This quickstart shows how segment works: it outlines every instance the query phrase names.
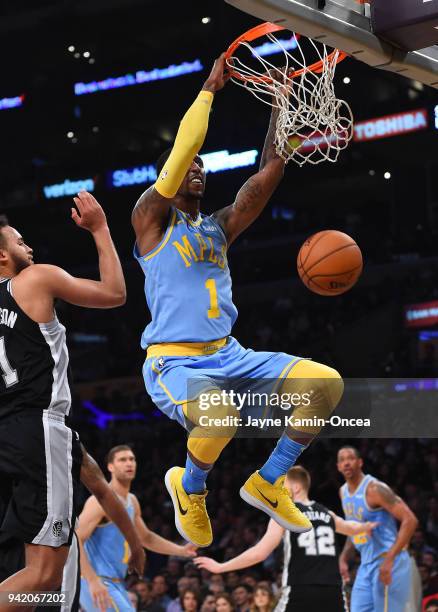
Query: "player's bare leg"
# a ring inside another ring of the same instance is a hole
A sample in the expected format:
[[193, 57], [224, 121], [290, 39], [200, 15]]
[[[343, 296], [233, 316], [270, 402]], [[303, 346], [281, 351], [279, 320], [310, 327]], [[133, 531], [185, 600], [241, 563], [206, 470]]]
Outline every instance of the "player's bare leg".
[[[0, 585], [0, 594], [15, 592], [20, 593], [31, 591], [53, 591], [58, 590], [62, 582], [62, 578], [63, 568], [68, 555], [69, 546], [52, 547], [42, 545], [26, 544], [26, 567], [4, 581]], [[12, 605], [3, 603], [3, 598], [0, 607], [0, 612], [8, 610], [24, 611], [29, 610], [29, 606]]]

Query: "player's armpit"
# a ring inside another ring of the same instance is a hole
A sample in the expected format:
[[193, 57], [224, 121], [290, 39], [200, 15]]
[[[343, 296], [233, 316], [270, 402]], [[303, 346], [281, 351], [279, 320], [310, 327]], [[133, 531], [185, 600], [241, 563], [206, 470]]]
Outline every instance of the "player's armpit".
[[172, 201], [164, 197], [156, 190], [154, 186], [150, 186], [141, 196], [134, 207], [131, 217], [131, 222], [136, 235], [137, 244], [140, 255], [144, 255], [155, 248], [160, 242], [167, 227]]
[[79, 525], [76, 531], [79, 539], [84, 542], [89, 538], [97, 526], [105, 516], [104, 510], [94, 496], [91, 496], [86, 502], [79, 518]]
[[229, 245], [248, 227], [253, 223], [262, 212], [282, 178], [284, 169], [284, 162], [279, 157], [270, 161], [256, 174], [249, 178], [239, 191], [233, 204], [222, 209], [214, 213], [213, 216], [224, 230]]

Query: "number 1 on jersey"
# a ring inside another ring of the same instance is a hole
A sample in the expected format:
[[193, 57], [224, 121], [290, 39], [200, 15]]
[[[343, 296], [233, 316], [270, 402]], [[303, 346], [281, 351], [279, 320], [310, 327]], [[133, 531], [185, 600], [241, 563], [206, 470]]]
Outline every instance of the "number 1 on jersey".
[[220, 317], [220, 310], [218, 306], [217, 290], [215, 280], [213, 279], [209, 279], [205, 282], [205, 286], [209, 292], [210, 296], [210, 307], [207, 312], [209, 318], [216, 318]]
[[18, 379], [17, 370], [13, 369], [9, 362], [6, 354], [5, 343], [4, 337], [0, 337], [0, 366], [6, 387], [10, 387], [18, 383]]

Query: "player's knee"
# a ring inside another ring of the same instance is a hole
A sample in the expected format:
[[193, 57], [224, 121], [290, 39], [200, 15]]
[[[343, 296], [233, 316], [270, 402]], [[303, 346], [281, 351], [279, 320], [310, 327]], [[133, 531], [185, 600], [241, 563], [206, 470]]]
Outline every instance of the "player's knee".
[[301, 360], [289, 373], [282, 390], [286, 390], [290, 393], [299, 393], [300, 401], [293, 413], [294, 420], [298, 423], [296, 429], [311, 434], [317, 434], [322, 428], [316, 419], [327, 420], [341, 400], [344, 388], [344, 384], [341, 375], [335, 369], [319, 363], [308, 360]]
[[237, 429], [237, 421], [239, 413], [229, 395], [220, 390], [213, 390], [202, 394], [198, 399], [187, 404], [186, 415], [188, 419], [202, 429], [203, 437], [224, 438], [233, 438]]
[[239, 413], [229, 397], [218, 391], [210, 391], [197, 401], [188, 403], [186, 410], [186, 415], [189, 420], [196, 425], [189, 434], [188, 449], [194, 457], [206, 464], [213, 464], [218, 458], [225, 447], [235, 435], [237, 428], [237, 421]]
[[344, 382], [339, 372], [333, 368], [318, 363], [314, 363], [315, 379], [315, 392], [320, 392], [325, 397], [328, 411], [331, 413], [335, 410], [341, 399], [344, 391]]

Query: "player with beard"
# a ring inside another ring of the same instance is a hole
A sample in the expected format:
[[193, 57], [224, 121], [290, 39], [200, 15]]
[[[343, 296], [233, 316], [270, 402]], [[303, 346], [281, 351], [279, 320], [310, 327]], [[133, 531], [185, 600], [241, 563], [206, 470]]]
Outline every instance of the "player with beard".
[[[67, 425], [71, 402], [68, 374], [68, 356], [65, 327], [59, 322], [54, 309], [54, 299], [59, 298], [76, 305], [97, 308], [108, 308], [122, 305], [126, 298], [124, 277], [118, 256], [114, 247], [103, 210], [91, 194], [82, 191], [74, 200], [77, 207], [72, 209], [71, 215], [76, 224], [92, 234], [98, 252], [100, 281], [76, 278], [57, 266], [33, 264], [33, 252], [16, 229], [4, 223], [0, 231], [0, 492], [6, 511], [1, 526], [2, 530], [26, 543], [26, 567], [0, 584], [0, 593], [55, 590], [60, 586], [63, 568], [71, 541], [75, 522], [76, 490], [82, 458], [79, 440]], [[0, 610], [7, 609], [0, 604]]]
[[407, 548], [418, 524], [418, 520], [404, 501], [391, 490], [389, 486], [362, 471], [363, 461], [357, 449], [348, 445], [338, 451], [337, 466], [346, 481], [339, 491], [346, 520], [364, 522], [372, 520], [379, 524], [372, 534], [360, 534], [348, 539], [340, 558], [340, 567], [343, 578], [348, 581], [348, 560], [354, 548], [361, 554], [361, 561], [353, 586], [351, 602], [351, 612], [404, 612], [411, 591], [412, 567]]
[[[133, 610], [124, 582], [128, 567], [129, 546], [119, 528], [110, 521], [98, 500], [93, 496], [88, 499], [80, 516], [77, 532], [81, 549], [81, 584], [80, 605], [88, 612], [99, 610]], [[145, 548], [164, 555], [175, 555], [183, 557], [194, 557], [197, 549], [192, 544], [180, 545], [173, 543], [149, 530], [142, 519], [140, 505], [135, 495], [129, 492], [136, 473], [136, 460], [132, 449], [127, 445], [119, 445], [109, 451], [107, 459], [107, 467], [111, 477], [109, 485], [123, 503], [133, 523], [139, 540]]]

